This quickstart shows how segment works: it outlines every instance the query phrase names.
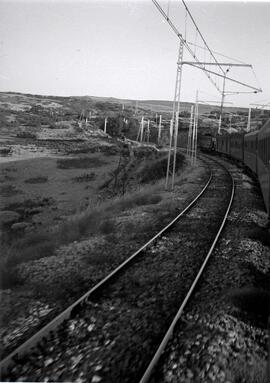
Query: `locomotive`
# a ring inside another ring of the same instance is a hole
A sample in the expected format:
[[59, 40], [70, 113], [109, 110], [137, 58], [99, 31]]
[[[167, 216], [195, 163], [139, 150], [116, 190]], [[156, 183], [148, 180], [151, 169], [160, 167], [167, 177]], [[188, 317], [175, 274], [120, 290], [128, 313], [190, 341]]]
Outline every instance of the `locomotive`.
[[260, 130], [255, 131], [245, 134], [238, 133], [227, 135], [218, 135], [216, 138], [216, 151], [225, 154], [242, 162], [257, 176], [261, 189], [268, 216], [270, 219], [270, 144], [270, 118]]

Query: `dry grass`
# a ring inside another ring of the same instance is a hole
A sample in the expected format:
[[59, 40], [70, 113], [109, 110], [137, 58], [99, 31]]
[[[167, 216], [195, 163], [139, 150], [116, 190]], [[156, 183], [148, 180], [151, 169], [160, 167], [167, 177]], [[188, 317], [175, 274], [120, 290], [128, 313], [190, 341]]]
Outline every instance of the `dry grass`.
[[[76, 214], [66, 221], [59, 225], [58, 229], [51, 233], [42, 232], [31, 234], [26, 234], [24, 238], [14, 239], [12, 247], [6, 247], [6, 250], [2, 249], [7, 255], [1, 259], [1, 272], [2, 270], [1, 285], [2, 288], [9, 288], [21, 282], [16, 273], [16, 266], [21, 263], [39, 259], [53, 255], [55, 251], [59, 246], [91, 236], [100, 234], [110, 236], [114, 235], [116, 228], [114, 218], [125, 210], [132, 209], [138, 206], [158, 204], [161, 200], [161, 196], [157, 192], [158, 186], [154, 185], [126, 195], [122, 197], [117, 197], [94, 206], [90, 206], [86, 211]], [[98, 262], [102, 263], [105, 259], [99, 259]]]
[[146, 188], [132, 193], [126, 194], [122, 197], [118, 196], [114, 198], [99, 204], [98, 206], [90, 207], [84, 212], [76, 214], [59, 228], [59, 237], [62, 243], [70, 242], [78, 239], [86, 235], [103, 234], [109, 234], [114, 232], [115, 228], [113, 218], [123, 211], [135, 208], [138, 206], [147, 205], [151, 205], [159, 203], [162, 199], [160, 195], [154, 192], [153, 188]]
[[3, 255], [0, 261], [0, 288], [9, 288], [20, 283], [20, 279], [16, 272], [16, 266], [21, 263], [39, 259], [52, 255], [55, 250], [57, 246], [57, 242], [53, 237], [48, 234], [44, 233], [37, 233], [35, 234], [29, 234], [24, 238], [15, 240], [12, 246], [4, 245], [1, 246], [1, 251]]
[[[159, 204], [162, 210], [174, 209], [175, 205], [173, 202], [168, 207], [166, 201], [168, 195], [164, 193], [164, 199], [162, 200], [161, 193], [164, 189], [164, 179], [160, 180], [151, 185], [144, 185], [134, 192], [127, 193], [123, 196], [117, 196], [108, 200], [102, 201], [97, 204], [95, 201], [90, 202], [88, 208], [82, 212], [78, 212], [64, 222], [62, 222], [50, 232], [41, 231], [33, 235], [25, 233], [25, 237], [12, 239], [13, 245], [8, 250], [8, 256], [1, 259], [1, 269], [4, 276], [1, 280], [3, 288], [9, 288], [21, 282], [16, 273], [16, 266], [22, 263], [53, 255], [56, 249], [65, 244], [98, 235], [104, 235], [112, 240], [116, 242], [118, 229], [115, 218], [125, 211], [131, 210], [127, 215], [132, 215], [132, 210], [138, 207], [144, 207], [157, 219], [160, 215], [159, 209], [155, 205]], [[122, 230], [124, 234], [127, 238], [145, 233], [152, 233], [154, 228], [152, 223], [145, 222], [145, 224], [135, 225], [131, 224]], [[64, 168], [91, 166], [96, 159], [90, 158], [81, 159], [62, 159], [57, 163]], [[24, 205], [33, 207], [33, 201], [29, 199]], [[102, 263], [107, 262], [104, 257], [98, 257], [98, 263]], [[89, 174], [91, 179], [91, 173], [85, 173], [81, 176], [88, 179]], [[148, 178], [152, 168], [145, 171]], [[96, 161], [100, 161], [98, 157]]]

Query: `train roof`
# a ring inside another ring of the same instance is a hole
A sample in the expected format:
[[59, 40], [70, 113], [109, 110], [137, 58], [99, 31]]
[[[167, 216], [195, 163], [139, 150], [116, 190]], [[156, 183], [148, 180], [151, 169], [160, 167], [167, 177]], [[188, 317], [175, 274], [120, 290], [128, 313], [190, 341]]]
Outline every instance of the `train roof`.
[[259, 132], [259, 138], [265, 138], [266, 136], [269, 137], [270, 135], [270, 118], [262, 127]]

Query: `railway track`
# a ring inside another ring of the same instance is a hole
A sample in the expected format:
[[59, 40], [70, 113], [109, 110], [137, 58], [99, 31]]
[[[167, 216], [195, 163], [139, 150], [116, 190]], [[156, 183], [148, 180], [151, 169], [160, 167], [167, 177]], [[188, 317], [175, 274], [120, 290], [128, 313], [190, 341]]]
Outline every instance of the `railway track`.
[[[140, 383], [147, 383], [150, 379], [158, 364], [161, 356], [173, 334], [175, 326], [176, 326], [196, 287], [200, 278], [201, 277], [208, 262], [214, 250], [218, 240], [226, 222], [228, 215], [230, 211], [234, 196], [235, 190], [235, 183], [233, 178], [231, 176], [232, 183], [231, 194], [224, 217], [218, 229], [217, 233], [209, 250], [196, 276], [179, 308], [170, 325], [167, 331], [155, 353], [144, 373], [141, 379], [140, 378]], [[220, 165], [230, 174], [228, 170], [220, 162], [216, 162]]]
[[[199, 194], [176, 218], [116, 269], [46, 326], [2, 361], [0, 365], [4, 379], [12, 380], [23, 379], [35, 381], [41, 380], [54, 381], [60, 380], [79, 381], [138, 381], [146, 367], [166, 330], [168, 322], [172, 320], [175, 314], [175, 306], [182, 299], [186, 302], [195, 286], [193, 280], [199, 268], [201, 273], [217, 240], [216, 233], [216, 224], [220, 226], [218, 236], [225, 221], [223, 213], [228, 211], [227, 200], [231, 202], [232, 198], [231, 184], [233, 184], [224, 168], [212, 161], [213, 173]], [[143, 379], [147, 379], [153, 367], [152, 361]], [[206, 213], [210, 214], [205, 220], [203, 228], [201, 224], [201, 217]], [[209, 210], [209, 202], [214, 204], [213, 210]], [[210, 249], [205, 260], [205, 248]], [[177, 255], [180, 246], [182, 250], [181, 256]], [[186, 287], [187, 283], [192, 285], [191, 290]], [[199, 275], [194, 280], [198, 281]], [[226, 202], [224, 206], [224, 195]], [[187, 293], [188, 298], [184, 298]]]

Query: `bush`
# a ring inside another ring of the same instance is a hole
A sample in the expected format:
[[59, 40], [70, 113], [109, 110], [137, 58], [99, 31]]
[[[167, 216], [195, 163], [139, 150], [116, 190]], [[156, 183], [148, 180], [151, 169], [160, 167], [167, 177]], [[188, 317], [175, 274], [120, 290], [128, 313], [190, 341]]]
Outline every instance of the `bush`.
[[125, 210], [134, 208], [138, 206], [156, 204], [160, 202], [162, 198], [159, 194], [154, 194], [152, 190], [145, 191], [140, 191], [126, 195], [123, 197], [116, 197], [84, 212], [76, 215], [62, 224], [56, 236], [59, 238], [59, 242], [64, 243], [75, 241], [87, 234], [110, 234], [114, 232], [115, 228], [113, 219], [116, 214]]
[[34, 184], [46, 183], [48, 181], [48, 177], [47, 176], [43, 177], [42, 176], [40, 177], [35, 177], [27, 179], [23, 182], [27, 183]]
[[20, 284], [20, 280], [15, 268], [12, 267], [8, 265], [6, 260], [1, 260], [0, 263], [0, 289], [7, 289], [15, 286]]
[[96, 174], [93, 172], [89, 173], [86, 173], [79, 176], [73, 178], [74, 181], [77, 182], [88, 182], [94, 180], [96, 178]]
[[[167, 168], [167, 157], [164, 157], [160, 159], [146, 164], [140, 172], [139, 176], [142, 183], [144, 183], [156, 181], [166, 176]], [[176, 171], [183, 166], [184, 162], [184, 156], [178, 153], [176, 157]], [[173, 160], [173, 156], [171, 156], [171, 165]]]
[[254, 240], [260, 241], [264, 246], [266, 246], [270, 247], [270, 237], [269, 232], [267, 228], [255, 228], [257, 229], [253, 229], [251, 233], [249, 235], [250, 238]]
[[19, 138], [23, 138], [36, 139], [37, 137], [37, 135], [35, 133], [23, 131], [24, 132], [21, 132], [17, 133], [17, 137]]
[[[14, 242], [12, 247], [5, 251], [6, 257], [2, 259], [1, 263], [3, 276], [2, 283], [6, 288], [21, 282], [16, 273], [16, 266], [21, 263], [39, 259], [53, 255], [56, 249], [61, 245], [73, 242], [80, 239], [85, 236], [101, 234], [113, 237], [116, 242], [118, 237], [114, 236], [115, 231], [115, 226], [114, 217], [121, 211], [134, 208], [138, 206], [158, 204], [161, 200], [161, 196], [157, 194], [154, 187], [149, 187], [139, 191], [126, 195], [123, 197], [117, 197], [90, 208], [82, 213], [76, 214], [72, 218], [61, 224], [58, 229], [51, 233], [42, 232], [38, 233], [30, 233]], [[99, 255], [95, 262], [101, 263], [105, 263], [105, 258]]]
[[90, 168], [104, 165], [107, 163], [103, 161], [96, 157], [89, 158], [85, 157], [80, 157], [82, 158], [62, 159], [58, 159], [57, 162], [57, 167], [61, 169], [65, 169], [84, 168]]
[[13, 249], [6, 263], [7, 268], [13, 268], [17, 266], [18, 264], [35, 260], [53, 255], [54, 251], [55, 251], [56, 245], [54, 241], [53, 240], [49, 240], [49, 241], [41, 243], [33, 244], [20, 249], [20, 248], [17, 247]]
[[99, 226], [99, 231], [103, 234], [110, 234], [114, 232], [115, 230], [115, 226], [114, 222], [110, 219], [103, 221]]

